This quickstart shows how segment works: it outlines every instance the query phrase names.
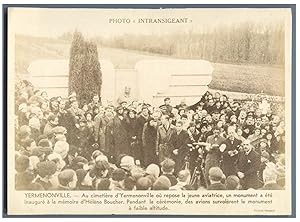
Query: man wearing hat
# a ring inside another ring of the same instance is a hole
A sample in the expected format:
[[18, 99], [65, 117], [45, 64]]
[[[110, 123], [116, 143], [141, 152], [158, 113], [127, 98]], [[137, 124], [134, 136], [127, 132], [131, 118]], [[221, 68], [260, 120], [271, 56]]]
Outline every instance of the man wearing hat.
[[161, 166], [162, 176], [166, 176], [170, 181], [171, 182], [171, 186], [173, 186], [177, 184], [177, 180], [173, 173], [174, 173], [175, 163], [172, 159], [165, 159], [161, 164]]
[[164, 115], [161, 117], [162, 125], [158, 127], [158, 133], [156, 145], [156, 154], [158, 155], [160, 163], [166, 159], [166, 158], [170, 158], [173, 157], [173, 153], [172, 153], [174, 149], [173, 142], [176, 131], [175, 127], [171, 125], [171, 121], [169, 116], [168, 115]]
[[239, 115], [238, 118], [237, 124], [241, 127], [245, 124], [247, 115], [247, 112], [245, 110], [241, 110]]
[[77, 137], [78, 133], [79, 124], [79, 120], [83, 114], [82, 110], [79, 109], [78, 102], [79, 101], [75, 100], [71, 102], [71, 106], [67, 111], [66, 117], [67, 121], [65, 122], [67, 122], [66, 126], [68, 134], [67, 135], [67, 140], [69, 144], [74, 145], [78, 145], [79, 142]]
[[71, 169], [66, 169], [59, 173], [58, 178], [59, 183], [58, 190], [74, 190], [76, 188], [77, 182], [77, 176], [75, 171]]
[[137, 140], [137, 145], [139, 149], [137, 151], [136, 149], [135, 157], [140, 160], [141, 166], [144, 166], [145, 164], [145, 160], [144, 157], [147, 152], [145, 149], [148, 147], [143, 146], [143, 139], [142, 141], [143, 135], [143, 130], [146, 123], [149, 119], [150, 117], [148, 107], [145, 105], [143, 105], [141, 109], [141, 111], [140, 115], [138, 115], [136, 122]]
[[180, 109], [187, 109], [188, 107], [186, 103], [186, 99], [184, 97], [180, 102], [180, 104], [175, 106], [175, 108], [179, 110]]
[[72, 102], [77, 100], [76, 96], [77, 97], [76, 91], [75, 93], [74, 91], [68, 96], [68, 100], [65, 105], [65, 108], [68, 109], [71, 107]]
[[93, 189], [92, 184], [92, 179], [89, 174], [89, 171], [88, 171], [84, 169], [77, 169], [76, 172], [77, 178], [78, 182], [77, 180], [76, 190], [91, 190]]
[[269, 147], [267, 139], [263, 138], [262, 137], [259, 141], [259, 143], [257, 149], [254, 150], [260, 154], [262, 154], [262, 152], [272, 153], [271, 152], [270, 147]]
[[44, 190], [48, 190], [52, 189], [53, 185], [51, 182], [52, 177], [55, 173], [57, 169], [57, 168], [56, 164], [52, 161], [42, 161], [44, 162], [39, 162], [37, 165], [37, 172], [38, 176], [35, 182], [40, 184], [43, 186]]
[[226, 179], [225, 184], [227, 190], [239, 190], [240, 188], [240, 182], [239, 178], [235, 175], [230, 175], [232, 176], [228, 176]]
[[152, 163], [158, 163], [158, 161], [156, 153], [156, 145], [157, 137], [158, 123], [154, 118], [150, 117], [145, 125], [144, 124], [142, 136], [143, 150], [144, 158], [143, 156], [144, 165], [147, 166]]
[[119, 106], [118, 106], [116, 111], [116, 115], [108, 124], [106, 128], [106, 131], [105, 142], [108, 149], [109, 154], [115, 159], [116, 158], [121, 154], [125, 154], [130, 155], [130, 146], [127, 133], [126, 126], [127, 126], [123, 116], [123, 107]]
[[52, 114], [50, 114], [47, 120], [47, 124], [45, 125], [43, 134], [47, 136], [48, 136], [52, 133], [52, 129], [58, 125], [58, 117], [56, 115]]
[[164, 114], [169, 115], [171, 114], [173, 107], [169, 104], [171, 104], [171, 99], [168, 97], [167, 96], [164, 100], [164, 104], [158, 107], [162, 110], [162, 111]]
[[125, 86], [124, 93], [122, 95], [121, 94], [117, 100], [118, 105], [121, 105], [122, 102], [125, 102], [127, 104], [131, 104], [133, 100], [132, 96], [131, 95], [131, 88], [129, 86]]
[[156, 181], [154, 183], [152, 187], [152, 190], [169, 190], [170, 186], [171, 188], [171, 183], [169, 179], [165, 176], [161, 175], [163, 176], [158, 177]]
[[118, 169], [116, 169], [112, 172], [111, 183], [111, 190], [115, 190], [120, 191], [124, 189], [123, 184], [124, 181], [126, 177], [126, 174], [124, 170], [122, 169], [116, 168]]
[[222, 183], [221, 184], [222, 178], [223, 180], [225, 176], [222, 171], [219, 167], [213, 167], [209, 169], [209, 178], [210, 184], [207, 188], [207, 190], [226, 190], [226, 186]]
[[239, 116], [240, 112], [240, 103], [238, 102], [234, 102], [232, 106], [232, 111], [233, 111], [235, 116]]
[[93, 110], [95, 108], [93, 107], [98, 107], [98, 109], [101, 105], [101, 103], [100, 98], [98, 94], [94, 94], [92, 98], [92, 99], [91, 103], [88, 104], [89, 110]]

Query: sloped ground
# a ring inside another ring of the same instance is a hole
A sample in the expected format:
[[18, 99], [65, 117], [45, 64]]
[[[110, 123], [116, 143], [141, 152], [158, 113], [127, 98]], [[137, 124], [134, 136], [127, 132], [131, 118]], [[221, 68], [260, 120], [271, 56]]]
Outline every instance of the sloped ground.
[[[263, 91], [268, 94], [273, 95], [284, 96], [284, 68], [282, 67], [262, 65], [238, 65], [213, 63], [214, 70], [213, 75], [213, 79], [209, 86], [210, 88], [225, 91], [249, 93], [255, 94]], [[68, 59], [70, 47], [70, 43], [64, 41], [53, 39], [44, 39], [21, 36], [17, 36], [16, 41], [15, 53], [16, 57], [16, 74], [27, 74], [27, 68], [31, 62], [37, 59]], [[137, 61], [144, 59], [165, 59], [170, 57], [154, 54], [124, 49], [104, 48], [99, 45], [98, 52], [101, 59], [109, 60], [114, 64], [115, 68], [134, 68]]]

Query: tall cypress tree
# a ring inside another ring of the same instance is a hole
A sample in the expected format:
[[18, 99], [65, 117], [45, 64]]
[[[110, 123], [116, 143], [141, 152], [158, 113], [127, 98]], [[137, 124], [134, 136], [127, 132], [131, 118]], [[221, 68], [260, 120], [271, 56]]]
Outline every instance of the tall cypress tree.
[[102, 76], [101, 69], [98, 57], [97, 46], [95, 43], [85, 41], [81, 33], [76, 31], [73, 35], [73, 39], [70, 52], [69, 71], [69, 93], [76, 91], [80, 105], [91, 100], [93, 94], [101, 94]]

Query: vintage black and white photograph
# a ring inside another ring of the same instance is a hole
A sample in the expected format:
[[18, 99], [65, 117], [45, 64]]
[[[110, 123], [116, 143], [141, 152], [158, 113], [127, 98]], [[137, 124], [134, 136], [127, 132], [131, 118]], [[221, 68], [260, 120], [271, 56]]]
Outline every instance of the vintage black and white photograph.
[[9, 8], [8, 27], [12, 30], [9, 36], [9, 101], [10, 115], [9, 136], [14, 146], [9, 147], [9, 184], [11, 192], [26, 191], [91, 191], [124, 192], [129, 195], [138, 191], [168, 191], [172, 192], [193, 191], [194, 195], [210, 191], [229, 191], [253, 193], [263, 190], [290, 193], [290, 168], [291, 138], [290, 133], [291, 25], [291, 9], [220, 8], [208, 9], [193, 8], [167, 9], [135, 9]]

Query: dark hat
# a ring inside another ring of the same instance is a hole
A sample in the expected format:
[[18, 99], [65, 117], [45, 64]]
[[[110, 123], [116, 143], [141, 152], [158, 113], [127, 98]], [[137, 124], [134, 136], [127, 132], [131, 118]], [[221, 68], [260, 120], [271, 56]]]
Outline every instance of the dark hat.
[[79, 183], [81, 183], [84, 179], [88, 172], [89, 171], [87, 171], [83, 169], [77, 169], [76, 172], [77, 178]]
[[43, 147], [47, 147], [51, 148], [51, 145], [49, 140], [47, 139], [42, 139], [38, 142], [38, 146]]
[[247, 113], [247, 117], [251, 116], [254, 117], [254, 112], [251, 112], [251, 111]]
[[234, 101], [233, 106], [237, 106], [235, 107], [240, 106], [240, 103], [239, 102], [235, 102]]
[[38, 150], [39, 148], [41, 152], [47, 156], [52, 153], [53, 153], [53, 149], [50, 147], [38, 147]]
[[264, 151], [261, 153], [261, 156], [269, 160], [270, 156], [268, 152]]
[[103, 171], [109, 169], [110, 166], [109, 165], [108, 161], [101, 159], [103, 160], [100, 160], [96, 161], [95, 165], [94, 166], [95, 169]]
[[102, 179], [101, 179], [98, 185], [97, 190], [109, 190], [110, 185], [111, 183], [109, 179], [108, 178], [104, 178]]
[[119, 104], [122, 105], [124, 103], [128, 104], [127, 103], [127, 101], [123, 100], [122, 101], [121, 100]]
[[161, 163], [162, 171], [167, 173], [171, 172], [174, 168], [175, 166], [175, 162], [171, 159], [166, 159]]
[[32, 83], [30, 81], [26, 80], [22, 80], [22, 83], [27, 87], [34, 87]]
[[178, 109], [178, 113], [179, 112], [183, 110], [185, 111], [185, 108], [181, 107]]
[[16, 171], [21, 173], [22, 172], [26, 171], [26, 170], [29, 166], [29, 161], [30, 163], [29, 157], [25, 156], [26, 155], [23, 155], [19, 156], [16, 160], [15, 165], [15, 169]]
[[146, 109], [148, 110], [148, 108], [147, 104], [143, 104], [141, 108], [141, 110]]
[[122, 109], [125, 109], [120, 105], [116, 107], [116, 111], [118, 111]]
[[73, 98], [75, 97], [76, 99], [76, 93], [73, 92], [73, 93], [68, 96], [69, 100], [71, 98]]
[[129, 176], [125, 178], [124, 182], [124, 186], [125, 190], [133, 190], [135, 186], [136, 182], [134, 178], [130, 176]]
[[79, 169], [83, 169], [83, 166], [88, 163], [88, 160], [85, 158], [81, 156], [76, 156], [73, 160], [71, 165], [73, 166], [71, 168], [75, 170]]
[[219, 114], [220, 113], [218, 109], [214, 109], [212, 112], [212, 114]]
[[183, 114], [182, 113], [181, 118], [186, 118], [187, 119], [188, 118], [187, 114]]
[[57, 168], [56, 164], [52, 161], [45, 161], [43, 162], [39, 162], [37, 165], [37, 174], [42, 177], [42, 178], [46, 176], [50, 176], [54, 174], [56, 172]]
[[50, 100], [50, 102], [58, 100], [57, 99], [57, 97], [51, 97]]
[[201, 121], [200, 120], [196, 120], [195, 122], [196, 126], [197, 124], [201, 124]]
[[[208, 121], [207, 120], [203, 120], [202, 123], [202, 125], [208, 125]], [[201, 127], [202, 127], [202, 126], [201, 125]]]
[[136, 114], [137, 112], [133, 107], [129, 107], [128, 109], [128, 113], [131, 112], [132, 112]]
[[267, 144], [267, 139], [263, 138], [259, 141], [262, 142], [263, 142]]
[[28, 102], [28, 104], [32, 104], [41, 103], [43, 102], [43, 100], [40, 96], [34, 95], [32, 96], [31, 96]]
[[163, 109], [167, 109], [166, 105], [160, 105], [159, 108], [165, 110]]
[[170, 186], [171, 188], [171, 183], [169, 179], [165, 176], [160, 176], [154, 183], [152, 187], [153, 190], [169, 190]]
[[123, 181], [125, 179], [126, 175], [125, 171], [122, 169], [115, 169], [112, 173], [112, 180], [117, 181]]
[[211, 130], [214, 131], [216, 130], [221, 131], [221, 127], [216, 126]]
[[53, 152], [52, 148], [50, 147], [45, 147], [39, 146], [35, 148], [31, 151], [31, 156], [34, 156], [41, 157], [43, 154], [48, 155]]
[[27, 171], [20, 173], [16, 174], [16, 178], [15, 176], [16, 182], [16, 186], [24, 186], [28, 185], [33, 181], [35, 177], [33, 173], [28, 171]]
[[67, 132], [66, 128], [61, 126], [58, 126], [54, 127], [51, 131], [52, 133], [57, 134], [66, 134]]
[[43, 155], [43, 153], [40, 148], [37, 147], [31, 150], [31, 156], [35, 156], [39, 157]]
[[59, 173], [58, 178], [59, 183], [64, 186], [65, 186], [69, 185], [67, 184], [73, 181], [74, 175], [77, 173], [74, 170], [70, 169], [67, 169], [63, 170], [63, 171]]
[[187, 128], [194, 127], [196, 126], [196, 123], [193, 121], [192, 120], [189, 124], [189, 127]]
[[153, 185], [155, 181], [156, 181], [157, 177], [153, 175], [147, 175], [144, 177], [146, 177], [150, 180]]

